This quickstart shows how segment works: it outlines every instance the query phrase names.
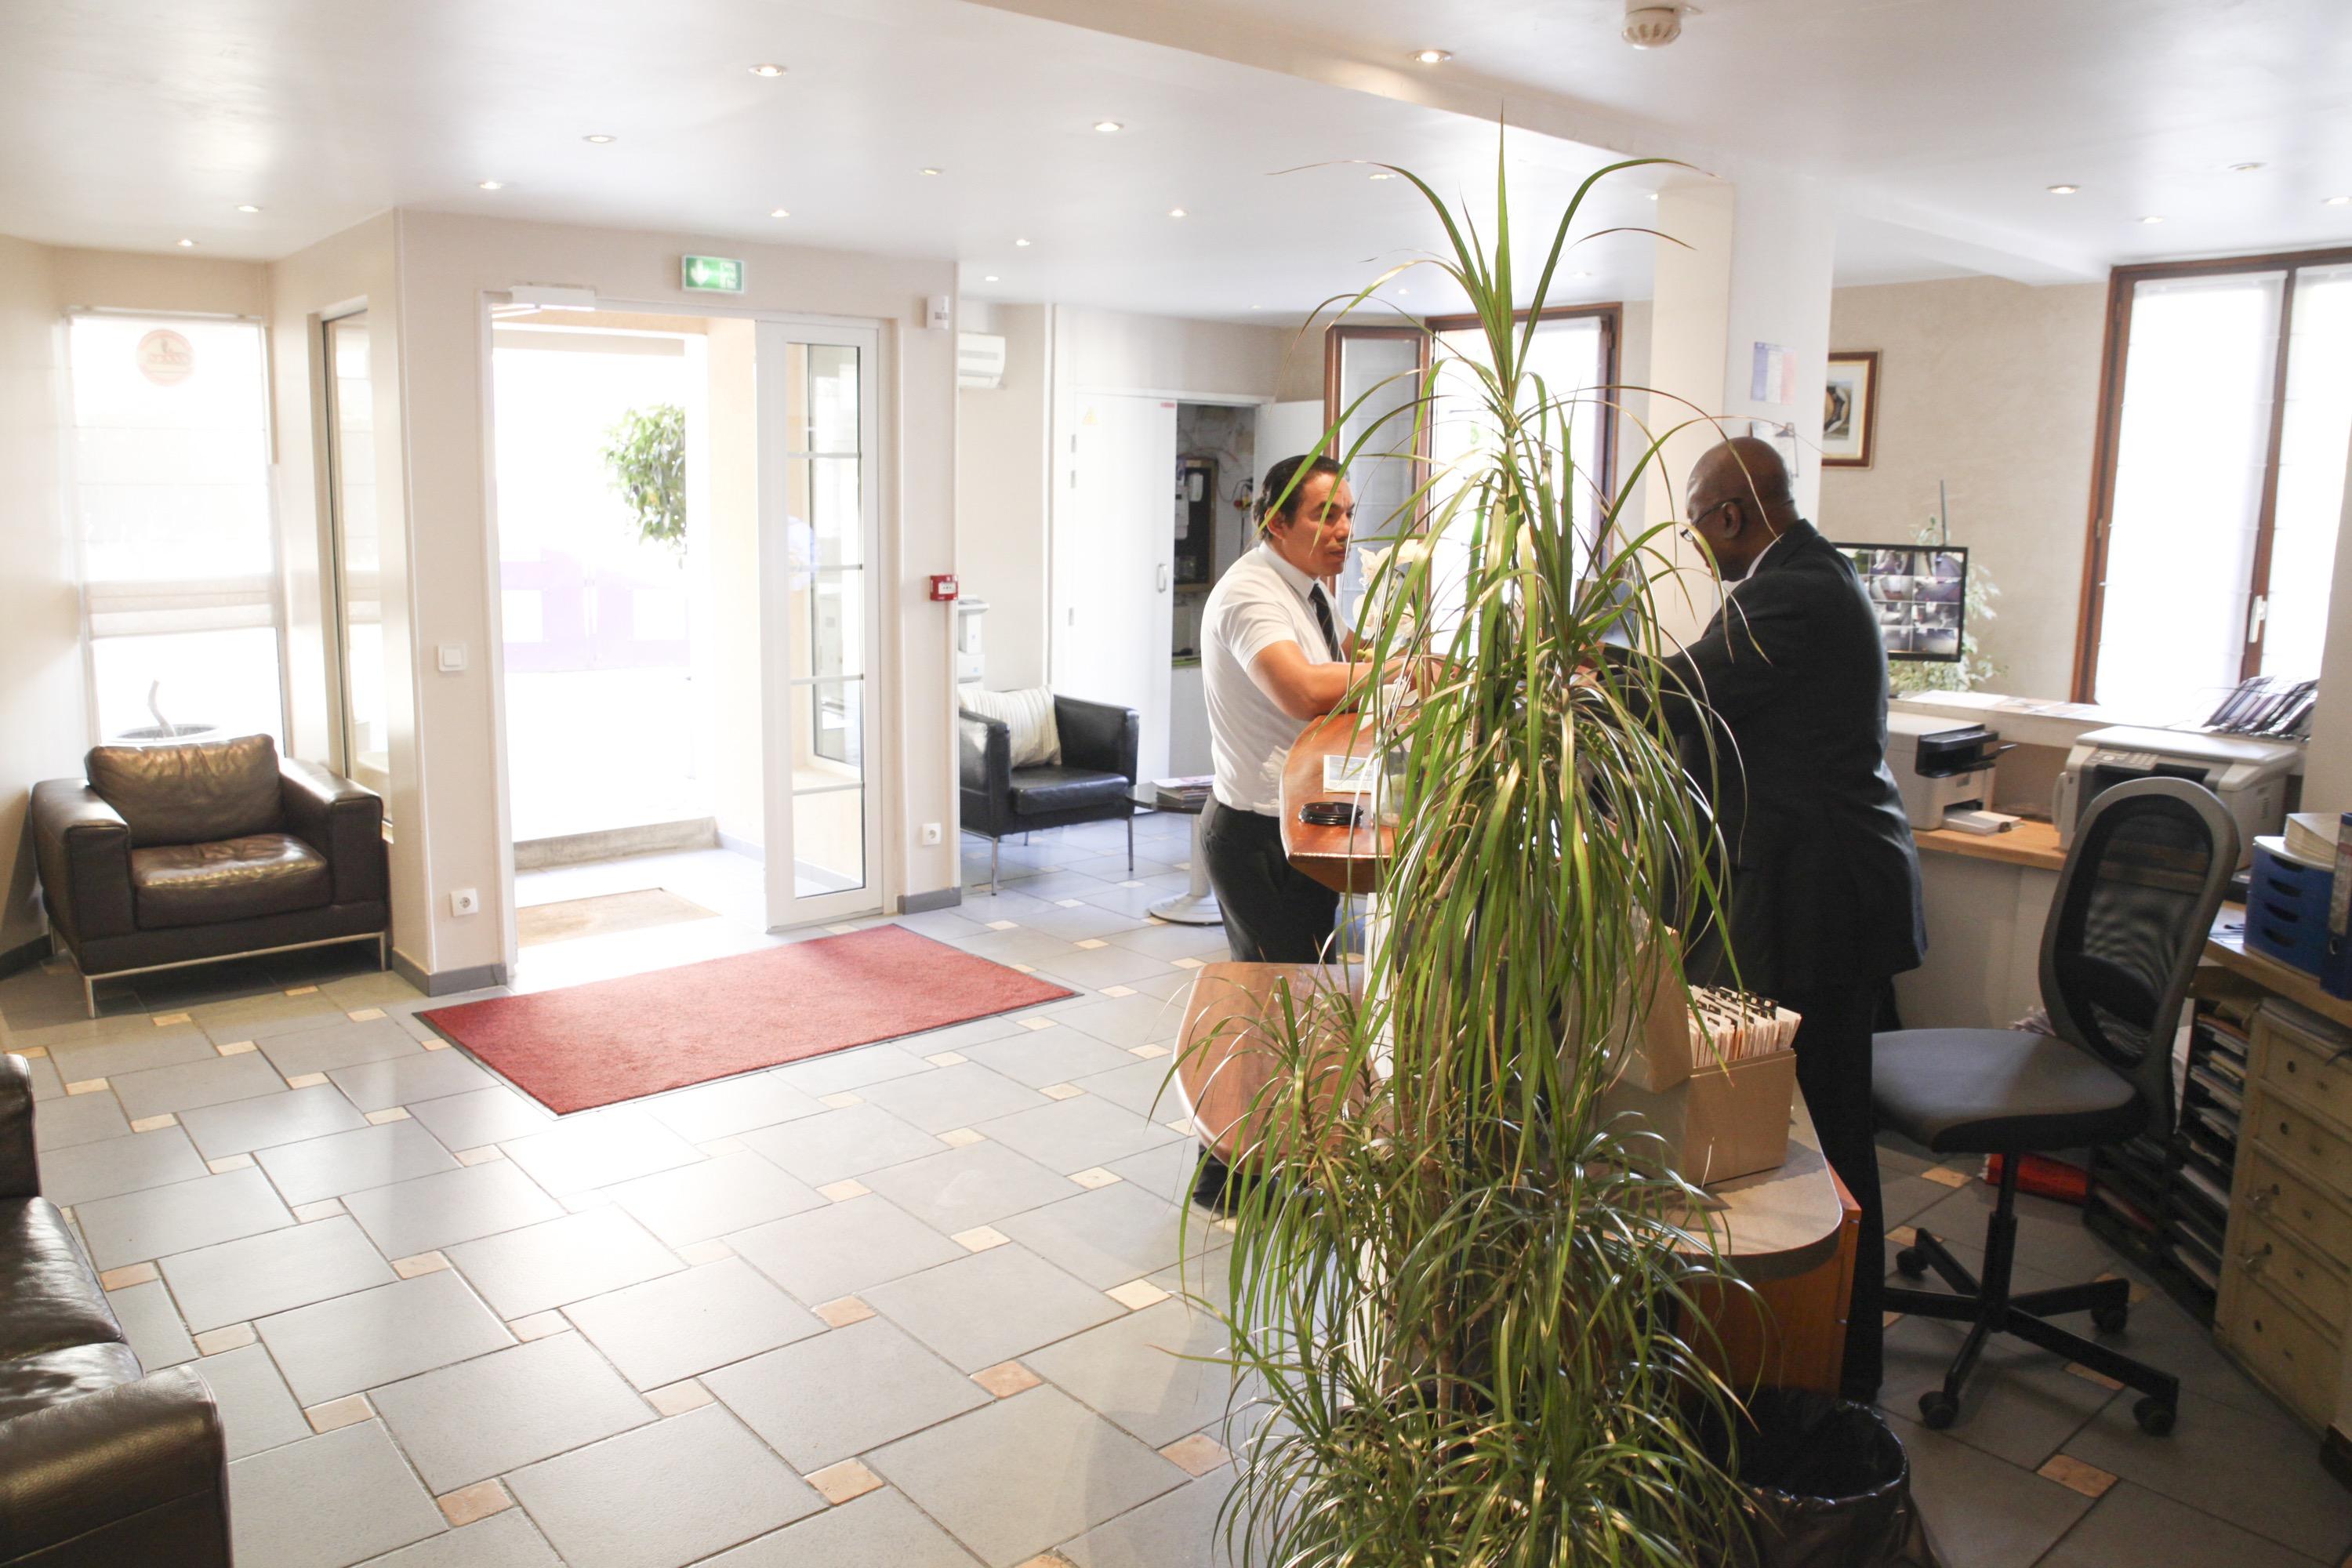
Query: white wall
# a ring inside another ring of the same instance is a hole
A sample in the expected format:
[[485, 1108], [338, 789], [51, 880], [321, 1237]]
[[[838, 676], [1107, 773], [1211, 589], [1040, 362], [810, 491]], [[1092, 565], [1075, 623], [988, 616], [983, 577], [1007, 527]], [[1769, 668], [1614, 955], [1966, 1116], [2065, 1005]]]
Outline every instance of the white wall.
[[1832, 297], [1831, 335], [1835, 350], [1880, 352], [1874, 466], [1824, 470], [1817, 523], [1834, 539], [1906, 542], [1937, 511], [1938, 480], [1948, 486], [1952, 542], [1970, 548], [1972, 568], [1989, 573], [2000, 591], [1993, 617], [1970, 628], [1999, 668], [1989, 687], [2004, 693], [2047, 698], [2071, 696], [2107, 291], [2101, 283], [2032, 287], [1996, 279], [1973, 278], [1836, 289]]
[[2304, 780], [2303, 810], [2335, 812], [2352, 809], [2352, 463], [2347, 464], [2344, 513], [2339, 527], [2326, 638], [2323, 648], [2319, 692]]
[[1050, 367], [1051, 310], [1045, 305], [964, 305], [961, 329], [1001, 335], [1007, 341], [1004, 382], [995, 390], [960, 390], [957, 395], [956, 474], [957, 568], [963, 595], [985, 601], [986, 685], [992, 689], [1016, 689], [1045, 685], [1051, 390]]
[[80, 651], [80, 609], [68, 511], [61, 487], [62, 347], [52, 251], [31, 242], [0, 237], [0, 956], [41, 939], [46, 931], [26, 822], [31, 784], [45, 778], [78, 775], [87, 740]]

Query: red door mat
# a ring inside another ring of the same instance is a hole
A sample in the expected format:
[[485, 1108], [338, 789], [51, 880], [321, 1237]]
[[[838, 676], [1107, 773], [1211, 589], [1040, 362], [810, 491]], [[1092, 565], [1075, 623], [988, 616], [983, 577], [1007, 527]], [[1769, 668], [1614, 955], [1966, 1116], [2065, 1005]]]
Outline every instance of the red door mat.
[[1072, 992], [893, 924], [630, 976], [425, 1011], [418, 1016], [558, 1114], [590, 1109], [1068, 997]]

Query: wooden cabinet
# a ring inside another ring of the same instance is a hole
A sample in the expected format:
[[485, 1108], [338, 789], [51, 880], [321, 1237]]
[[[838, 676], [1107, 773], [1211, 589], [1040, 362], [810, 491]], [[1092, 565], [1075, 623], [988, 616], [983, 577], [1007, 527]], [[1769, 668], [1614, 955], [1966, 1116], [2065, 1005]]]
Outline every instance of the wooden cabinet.
[[2215, 1327], [2216, 1337], [2250, 1372], [2316, 1427], [2326, 1426], [2335, 1412], [2347, 1309], [2352, 1307], [2352, 1034], [2283, 1001], [2266, 1001], [2255, 1016], [2245, 1107]]

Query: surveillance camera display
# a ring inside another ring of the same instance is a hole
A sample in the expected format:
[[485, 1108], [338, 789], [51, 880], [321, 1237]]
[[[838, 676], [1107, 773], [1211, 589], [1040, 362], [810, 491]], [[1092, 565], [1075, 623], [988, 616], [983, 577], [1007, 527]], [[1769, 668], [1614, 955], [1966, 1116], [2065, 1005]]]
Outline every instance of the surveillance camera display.
[[1968, 552], [1964, 547], [1839, 544], [1857, 572], [1875, 610], [1885, 649], [1889, 658], [1954, 662], [1960, 658]]

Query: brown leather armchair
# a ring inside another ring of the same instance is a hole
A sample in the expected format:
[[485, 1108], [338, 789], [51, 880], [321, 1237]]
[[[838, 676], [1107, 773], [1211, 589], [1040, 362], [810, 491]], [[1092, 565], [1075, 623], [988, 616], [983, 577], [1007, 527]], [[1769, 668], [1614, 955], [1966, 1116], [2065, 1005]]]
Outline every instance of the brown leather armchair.
[[0, 1563], [58, 1568], [102, 1568], [129, 1563], [171, 1563], [176, 1568], [228, 1568], [231, 1559], [225, 1429], [211, 1391], [191, 1364], [145, 1373], [128, 1344], [92, 1267], [58, 1208], [39, 1194], [30, 1074], [24, 1057], [0, 1055]]
[[54, 939], [80, 969], [91, 1017], [96, 980], [291, 949], [373, 939], [380, 964], [388, 961], [388, 875], [381, 797], [315, 764], [278, 757], [273, 739], [257, 734], [226, 742], [144, 747], [99, 746], [87, 753], [86, 780], [45, 781], [33, 787], [31, 818], [38, 872]]

